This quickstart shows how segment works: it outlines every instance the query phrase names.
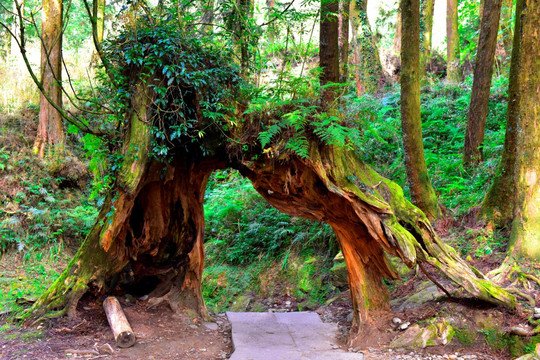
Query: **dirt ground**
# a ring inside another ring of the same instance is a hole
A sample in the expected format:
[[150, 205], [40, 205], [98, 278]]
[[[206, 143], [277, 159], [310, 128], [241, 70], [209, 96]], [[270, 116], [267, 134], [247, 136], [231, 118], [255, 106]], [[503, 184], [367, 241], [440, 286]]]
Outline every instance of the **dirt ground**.
[[171, 359], [210, 360], [227, 359], [232, 351], [229, 323], [224, 315], [214, 315], [214, 322], [206, 323], [188, 313], [175, 314], [166, 305], [150, 309], [143, 300], [130, 305], [124, 304], [124, 310], [137, 338], [136, 344], [132, 348], [120, 349], [116, 345], [104, 312], [96, 302], [88, 302], [79, 309], [80, 318], [72, 320], [65, 318], [47, 321], [35, 327], [26, 328], [21, 331], [14, 328], [3, 332], [0, 336], [0, 360], [28, 359], [45, 360], [73, 358], [130, 360], [135, 359], [161, 360]]

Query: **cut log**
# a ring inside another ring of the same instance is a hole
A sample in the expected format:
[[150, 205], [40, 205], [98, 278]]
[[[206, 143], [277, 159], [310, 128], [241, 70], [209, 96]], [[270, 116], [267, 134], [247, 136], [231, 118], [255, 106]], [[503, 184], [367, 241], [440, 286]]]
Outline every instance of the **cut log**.
[[104, 302], [103, 305], [108, 321], [113, 333], [117, 346], [124, 348], [133, 346], [136, 340], [135, 336], [118, 300], [114, 297], [107, 297]]

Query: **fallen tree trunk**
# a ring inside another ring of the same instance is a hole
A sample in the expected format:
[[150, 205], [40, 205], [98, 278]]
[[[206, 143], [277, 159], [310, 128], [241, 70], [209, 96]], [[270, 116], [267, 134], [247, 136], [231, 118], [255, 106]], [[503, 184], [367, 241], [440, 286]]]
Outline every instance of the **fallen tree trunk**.
[[107, 297], [102, 304], [107, 317], [108, 322], [111, 328], [117, 346], [124, 348], [130, 347], [135, 344], [136, 338], [134, 333], [124, 313], [118, 300], [114, 297]]

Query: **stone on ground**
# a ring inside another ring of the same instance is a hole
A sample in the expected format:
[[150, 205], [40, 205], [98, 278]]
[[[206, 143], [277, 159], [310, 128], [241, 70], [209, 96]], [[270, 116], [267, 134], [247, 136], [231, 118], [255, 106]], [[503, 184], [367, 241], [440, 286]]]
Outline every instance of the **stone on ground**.
[[226, 312], [232, 327], [232, 338], [235, 351], [229, 360], [363, 360], [363, 355], [359, 353], [351, 353], [335, 348], [334, 342], [338, 331], [336, 324], [323, 323], [317, 314], [313, 312], [265, 313]]

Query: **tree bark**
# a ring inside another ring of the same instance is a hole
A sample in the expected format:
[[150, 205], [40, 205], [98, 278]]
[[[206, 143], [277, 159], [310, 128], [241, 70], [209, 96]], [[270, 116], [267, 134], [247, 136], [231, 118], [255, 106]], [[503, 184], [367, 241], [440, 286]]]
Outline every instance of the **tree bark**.
[[[321, 0], [320, 37], [319, 49], [320, 65], [322, 69], [320, 80], [321, 87], [331, 82], [338, 83], [340, 77], [338, 35], [338, 19], [336, 15], [339, 11], [339, 2], [336, 0]], [[335, 89], [329, 88], [323, 90], [322, 98], [327, 103], [333, 102], [337, 95]]]
[[344, 83], [348, 81], [349, 53], [349, 30], [350, 26], [349, 13], [350, 6], [349, 5], [349, 0], [340, 0], [339, 3], [339, 49], [340, 57], [339, 55], [340, 73], [340, 82]]
[[355, 40], [354, 42], [355, 50], [358, 55], [356, 63], [360, 77], [359, 81], [361, 82], [363, 91], [369, 94], [373, 94], [377, 92], [380, 84], [384, 79], [378, 48], [372, 33], [368, 19], [367, 12], [367, 0], [354, 0], [350, 2], [350, 14], [352, 25], [355, 29]]
[[426, 74], [426, 67], [429, 57], [431, 56], [432, 40], [433, 17], [434, 11], [434, 0], [421, 0], [422, 12], [422, 18], [423, 22], [422, 33], [422, 42], [420, 62], [421, 76], [421, 81], [425, 80]]
[[454, 83], [461, 82], [460, 53], [458, 23], [458, 17], [457, 0], [447, 0], [447, 16], [446, 20], [447, 40], [447, 81]]
[[[517, 146], [518, 138], [518, 122], [521, 92], [520, 85], [518, 80], [521, 69], [521, 37], [514, 35], [509, 79], [507, 117], [504, 147], [502, 157], [493, 182], [484, 199], [479, 214], [479, 219], [485, 221], [492, 222], [498, 225], [504, 225], [512, 220], [516, 193], [515, 181], [516, 181]], [[521, 20], [517, 12], [521, 10], [522, 3], [519, 3], [520, 7], [516, 6], [515, 29], [521, 28]]]
[[[538, 98], [540, 91], [540, 34], [537, 27], [540, 22], [540, 5], [537, 1], [525, 0], [517, 0], [516, 18], [520, 18], [520, 24], [516, 23], [515, 36], [518, 40], [514, 44], [519, 41], [518, 52], [520, 50], [518, 72], [511, 80], [517, 81], [518, 95], [516, 113], [518, 134], [516, 146], [515, 180], [515, 193], [514, 210], [511, 233], [509, 243], [509, 253], [515, 257], [523, 257], [533, 261], [540, 261], [540, 123], [540, 105]], [[520, 52], [526, 50], [525, 54]]]
[[[61, 74], [62, 66], [62, 25], [63, 27], [62, 15], [63, 9], [62, 4], [62, 0], [43, 0], [42, 4], [43, 10], [42, 22], [41, 67], [41, 79], [44, 89], [50, 97], [57, 105], [62, 106]], [[65, 137], [61, 114], [49, 103], [42, 93], [40, 96], [40, 105], [38, 130], [34, 144], [33, 150], [40, 158], [44, 158], [46, 151], [50, 151], [50, 156], [54, 157], [64, 152]], [[45, 148], [50, 145], [50, 149]]]
[[[153, 97], [151, 88], [140, 86], [133, 96], [133, 109], [129, 119], [129, 126], [123, 148], [123, 161], [117, 174], [117, 181], [101, 210], [95, 224], [79, 250], [61, 276], [41, 297], [26, 316], [39, 316], [51, 311], [74, 316], [79, 299], [86, 293], [100, 294], [107, 293], [144, 292], [154, 298], [166, 301], [174, 311], [179, 311], [182, 306], [191, 309], [203, 317], [208, 317], [202, 296], [201, 284], [204, 255], [203, 246], [204, 224], [203, 197], [209, 175], [217, 168], [223, 167], [223, 163], [215, 159], [199, 160], [188, 154], [179, 155], [170, 165], [149, 158], [151, 139], [150, 122]], [[150, 281], [152, 287], [142, 286]]]
[[485, 0], [477, 51], [474, 72], [474, 77], [466, 129], [464, 152], [464, 161], [465, 165], [471, 165], [479, 163], [482, 159], [482, 147], [484, 139], [486, 122], [493, 69], [501, 7], [501, 0]]
[[430, 181], [425, 160], [422, 133], [420, 111], [420, 72], [419, 49], [419, 0], [401, 0], [402, 26], [401, 76], [401, 118], [406, 170], [413, 203], [423, 210], [431, 220], [440, 218], [442, 214], [435, 192]]

